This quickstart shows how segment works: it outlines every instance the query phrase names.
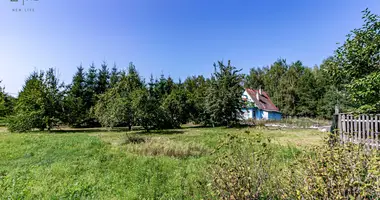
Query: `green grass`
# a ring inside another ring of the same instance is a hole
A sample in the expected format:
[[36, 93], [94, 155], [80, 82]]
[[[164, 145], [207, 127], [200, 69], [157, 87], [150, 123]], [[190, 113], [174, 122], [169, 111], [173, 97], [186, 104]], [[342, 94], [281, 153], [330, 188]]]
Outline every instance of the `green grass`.
[[229, 133], [237, 133], [249, 137], [257, 133], [271, 138], [278, 147], [276, 154], [282, 158], [292, 159], [294, 152], [303, 147], [320, 144], [323, 134], [313, 130], [278, 130], [256, 129], [194, 128], [176, 130], [158, 131], [149, 134], [136, 131], [131, 133], [119, 132], [109, 132], [102, 130], [93, 129], [85, 131], [79, 130], [75, 132], [66, 131], [58, 133], [40, 133], [12, 134], [0, 129], [0, 199], [62, 199], [76, 199], [80, 198], [97, 199], [200, 199], [209, 193], [207, 185], [208, 166], [213, 159], [213, 153], [222, 139]]

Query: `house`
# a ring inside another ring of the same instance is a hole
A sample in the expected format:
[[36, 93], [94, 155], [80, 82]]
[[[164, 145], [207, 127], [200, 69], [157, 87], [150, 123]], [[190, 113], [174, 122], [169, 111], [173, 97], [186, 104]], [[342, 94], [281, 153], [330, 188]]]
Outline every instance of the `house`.
[[281, 120], [282, 116], [282, 114], [279, 110], [273, 103], [270, 98], [268, 94], [260, 89], [259, 90], [255, 90], [247, 88], [244, 92], [242, 96], [243, 100], [245, 103], [244, 107], [242, 110], [244, 114], [242, 119], [253, 119], [274, 120]]

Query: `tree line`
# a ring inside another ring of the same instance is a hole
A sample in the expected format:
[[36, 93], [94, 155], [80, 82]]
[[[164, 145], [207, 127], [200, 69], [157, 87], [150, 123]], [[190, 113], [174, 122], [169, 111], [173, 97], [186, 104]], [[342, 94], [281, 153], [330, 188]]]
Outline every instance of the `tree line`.
[[263, 89], [268, 93], [274, 103], [285, 116], [319, 117], [330, 119], [337, 104], [342, 111], [373, 113], [380, 112], [380, 23], [379, 16], [371, 13], [368, 9], [363, 12], [364, 23], [362, 27], [351, 31], [343, 45], [338, 48], [333, 55], [324, 60], [320, 66], [306, 67], [300, 60], [289, 64], [284, 59], [280, 59], [268, 66], [252, 68], [248, 74], [244, 74], [238, 69], [232, 65], [230, 61], [226, 64], [220, 61], [214, 64], [214, 72], [209, 78], [201, 75], [188, 77], [183, 81], [175, 81], [169, 76], [162, 75], [158, 79], [152, 77], [147, 81], [142, 78], [132, 62], [126, 70], [119, 70], [115, 65], [110, 69], [105, 61], [97, 69], [93, 63], [86, 71], [82, 66], [78, 67], [70, 85], [66, 85], [59, 80], [54, 69], [33, 72], [26, 80], [17, 98], [12, 97], [5, 92], [4, 88], [0, 88], [0, 117], [8, 116], [8, 126], [11, 131], [26, 131], [36, 128], [43, 130], [49, 130], [58, 125], [68, 125], [72, 127], [93, 127], [102, 126], [111, 128], [117, 126], [131, 127], [136, 125], [141, 126], [147, 130], [153, 129], [178, 128], [182, 123], [193, 122], [199, 124], [214, 126], [230, 126], [236, 124], [241, 114], [240, 110], [243, 105], [241, 98], [244, 88]]
[[[112, 128], [116, 126], [124, 126], [130, 129], [134, 126], [142, 126], [145, 130], [157, 129], [178, 128], [182, 124], [192, 121], [201, 124], [218, 126], [222, 125], [229, 126], [236, 123], [242, 106], [241, 95], [244, 89], [241, 83], [244, 77], [230, 62], [226, 65], [222, 62], [214, 63], [215, 71], [211, 78], [205, 78], [201, 76], [188, 77], [184, 82], [179, 81], [175, 82], [172, 78], [162, 75], [158, 80], [151, 77], [148, 83], [141, 77], [132, 62], [126, 70], [120, 70], [114, 65], [110, 71], [105, 61], [98, 70], [92, 63], [87, 71], [80, 65], [73, 77], [71, 84], [66, 85], [59, 80], [54, 69], [50, 68], [46, 71], [35, 71], [27, 78], [19, 94], [9, 119], [8, 127], [11, 131], [24, 132], [34, 129], [49, 130], [56, 126], [63, 125], [68, 125], [72, 127], [95, 127], [102, 126]], [[229, 107], [223, 110], [222, 107]], [[214, 98], [217, 96], [222, 98]]]

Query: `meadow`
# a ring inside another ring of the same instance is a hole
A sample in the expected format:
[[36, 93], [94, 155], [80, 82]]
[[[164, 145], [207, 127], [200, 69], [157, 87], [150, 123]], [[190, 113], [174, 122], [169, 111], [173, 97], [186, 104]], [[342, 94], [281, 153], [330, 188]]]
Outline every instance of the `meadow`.
[[147, 133], [139, 130], [128, 132], [118, 129], [110, 131], [102, 129], [68, 129], [49, 132], [33, 132], [21, 134], [10, 133], [4, 128], [0, 129], [0, 199], [76, 199], [80, 198], [89, 199], [196, 199], [212, 198], [210, 171], [217, 157], [220, 144], [229, 135], [233, 134], [240, 135], [245, 138], [253, 138], [256, 134], [270, 140], [275, 147], [273, 152], [276, 162], [289, 163], [303, 149], [321, 144], [325, 133], [307, 129], [270, 130], [263, 128], [212, 128], [186, 127], [181, 129], [157, 131]]

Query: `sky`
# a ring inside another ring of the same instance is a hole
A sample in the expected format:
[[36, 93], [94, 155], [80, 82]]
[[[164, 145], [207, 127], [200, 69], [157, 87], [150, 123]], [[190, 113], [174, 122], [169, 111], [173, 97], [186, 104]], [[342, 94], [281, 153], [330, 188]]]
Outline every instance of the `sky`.
[[29, 74], [35, 70], [45, 70], [52, 67], [57, 69], [60, 80], [69, 84], [80, 63], [87, 69], [93, 61], [97, 67], [105, 60], [111, 68], [115, 62], [119, 69], [124, 69], [130, 62], [134, 63], [141, 76], [148, 80], [151, 75], [158, 78], [161, 74], [170, 75], [174, 80], [183, 79], [192, 75], [202, 75], [209, 77], [213, 70], [213, 62], [230, 60], [233, 65], [247, 73], [250, 68], [268, 66], [280, 58], [286, 59], [289, 63], [301, 60], [304, 65], [311, 67], [318, 65], [327, 57], [333, 55], [334, 51], [352, 29], [361, 27], [363, 21], [361, 11], [368, 7], [374, 14], [380, 14], [380, 1], [376, 0], [265, 0], [112, 0], [27, 0], [15, 2], [8, 0], [0, 0], [0, 79], [7, 92], [13, 95], [17, 95]]

